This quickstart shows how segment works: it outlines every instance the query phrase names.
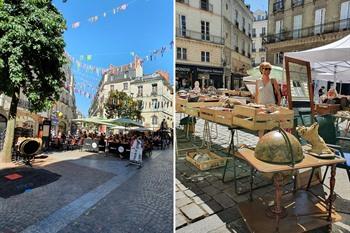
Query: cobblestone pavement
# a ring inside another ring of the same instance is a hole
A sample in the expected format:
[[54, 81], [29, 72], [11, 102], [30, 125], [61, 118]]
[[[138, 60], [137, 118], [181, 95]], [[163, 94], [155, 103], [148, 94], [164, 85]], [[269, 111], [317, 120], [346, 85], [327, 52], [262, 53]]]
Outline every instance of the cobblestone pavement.
[[[197, 118], [196, 131], [190, 142], [185, 139], [185, 135], [181, 129], [177, 131], [176, 187], [176, 214], [175, 225], [177, 233], [200, 232], [231, 232], [242, 233], [249, 232], [243, 219], [242, 219], [238, 209], [238, 203], [248, 200], [248, 194], [241, 195], [237, 195], [232, 181], [226, 182], [222, 182], [223, 168], [212, 169], [207, 171], [201, 171], [185, 160], [186, 151], [191, 148], [199, 148], [202, 144], [202, 136], [204, 121]], [[335, 205], [336, 208], [343, 218], [341, 222], [332, 225], [333, 233], [350, 232], [350, 187], [346, 172], [342, 169], [337, 169], [337, 173], [336, 177], [337, 181], [335, 191], [338, 195]], [[227, 151], [225, 150], [228, 146], [230, 141], [230, 131], [225, 127], [218, 125], [217, 131], [215, 126], [211, 127], [212, 145], [212, 150], [219, 155], [223, 156], [227, 156]], [[266, 179], [258, 176], [254, 185], [265, 186], [258, 189], [253, 192], [254, 197], [263, 196], [271, 196], [273, 193], [273, 189]], [[238, 131], [238, 137], [235, 136], [235, 144], [245, 144], [253, 146], [257, 143], [258, 137], [242, 131]], [[249, 186], [249, 179], [239, 180], [238, 185], [239, 191], [242, 191]], [[244, 163], [239, 164], [239, 175], [249, 171]], [[228, 176], [224, 178], [228, 180], [233, 178], [232, 171], [228, 171]], [[327, 232], [327, 229], [321, 229], [312, 232], [316, 233]], [[290, 189], [292, 184], [288, 184], [285, 188]], [[178, 113], [177, 122], [180, 118]], [[324, 192], [329, 191], [325, 188]]]
[[93, 154], [86, 152], [74, 151], [53, 153], [45, 160], [36, 160], [33, 167], [39, 167], [61, 175], [59, 180], [48, 185], [37, 188], [25, 193], [5, 199], [0, 198], [0, 232], [8, 233], [17, 232], [148, 232], [171, 232], [173, 228], [173, 211], [172, 204], [173, 200], [172, 149], [161, 151], [154, 151], [151, 158], [145, 160], [143, 169], [139, 169], [135, 166], [126, 167], [128, 162], [120, 160], [114, 157], [101, 154]]

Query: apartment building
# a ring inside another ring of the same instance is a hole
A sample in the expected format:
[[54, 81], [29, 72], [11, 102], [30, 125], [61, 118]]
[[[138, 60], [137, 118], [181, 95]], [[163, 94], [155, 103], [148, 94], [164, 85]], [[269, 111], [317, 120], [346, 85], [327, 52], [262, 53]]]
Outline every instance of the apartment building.
[[107, 117], [104, 106], [109, 96], [110, 91], [116, 90], [125, 92], [135, 100], [141, 101], [141, 106], [142, 124], [146, 127], [154, 130], [159, 128], [162, 120], [166, 119], [168, 126], [173, 126], [173, 90], [169, 81], [169, 77], [165, 72], [159, 71], [149, 75], [143, 75], [142, 67], [137, 67], [128, 71], [128, 75], [126, 75], [124, 71], [116, 75], [111, 72], [107, 72], [103, 77], [101, 81], [97, 92], [89, 110], [89, 116]]
[[249, 7], [241, 0], [176, 0], [176, 88], [193, 88], [194, 82], [198, 80], [202, 86], [214, 86], [218, 88], [239, 88], [241, 78], [251, 66], [250, 55], [251, 57], [251, 33], [252, 29], [253, 15]]
[[268, 19], [268, 33], [263, 39], [263, 43], [267, 49], [267, 60], [273, 64], [282, 66], [283, 62], [283, 55], [285, 52], [300, 51], [317, 47], [333, 42], [350, 33], [350, 0], [344, 0], [269, 0]]
[[263, 42], [263, 38], [267, 33], [267, 28], [268, 22], [267, 11], [257, 10], [252, 14], [254, 15], [254, 19], [252, 33], [252, 62], [253, 68], [261, 63], [266, 61], [266, 50], [262, 42]]

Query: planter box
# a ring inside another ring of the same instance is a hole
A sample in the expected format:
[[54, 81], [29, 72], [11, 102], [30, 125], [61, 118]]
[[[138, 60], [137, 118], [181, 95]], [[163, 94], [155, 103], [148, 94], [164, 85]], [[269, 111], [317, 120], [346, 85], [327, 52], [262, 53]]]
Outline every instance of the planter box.
[[[223, 158], [208, 150], [190, 150], [192, 151], [188, 151], [186, 156], [186, 160], [191, 163], [200, 170], [203, 171], [216, 168], [225, 166], [226, 160], [226, 158]], [[196, 161], [194, 158], [196, 156], [197, 152], [205, 153], [209, 155], [210, 159], [210, 160], [205, 161], [201, 162]]]

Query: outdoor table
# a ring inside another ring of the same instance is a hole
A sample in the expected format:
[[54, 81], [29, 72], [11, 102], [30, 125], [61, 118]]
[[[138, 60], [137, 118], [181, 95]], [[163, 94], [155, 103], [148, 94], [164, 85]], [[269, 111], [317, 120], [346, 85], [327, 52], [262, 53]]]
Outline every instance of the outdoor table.
[[[329, 160], [323, 159], [319, 159], [308, 154], [304, 153], [305, 158], [301, 162], [294, 165], [294, 167], [287, 165], [279, 165], [267, 163], [259, 160], [254, 156], [254, 151], [250, 149], [244, 148], [238, 150], [238, 154], [251, 165], [252, 174], [255, 168], [258, 172], [267, 173], [273, 173], [273, 177], [275, 189], [274, 204], [271, 208], [268, 205], [269, 201], [263, 198], [253, 200], [252, 195], [253, 176], [251, 176], [250, 187], [250, 200], [240, 203], [239, 208], [241, 214], [251, 232], [261, 233], [266, 232], [303, 232], [329, 225], [331, 226], [331, 222], [341, 221], [341, 217], [333, 209], [335, 180], [336, 168], [336, 164], [346, 162], [343, 158], [338, 157]], [[328, 198], [323, 200], [307, 190], [288, 194], [283, 197], [285, 205], [282, 204], [282, 198], [283, 172], [290, 172], [306, 168], [316, 168], [323, 166], [331, 166], [330, 191]]]

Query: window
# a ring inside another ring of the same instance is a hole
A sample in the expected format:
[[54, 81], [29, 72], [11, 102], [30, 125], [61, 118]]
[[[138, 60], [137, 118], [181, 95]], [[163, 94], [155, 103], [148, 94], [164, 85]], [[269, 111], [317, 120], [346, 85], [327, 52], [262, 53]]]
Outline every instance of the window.
[[246, 18], [242, 17], [242, 27], [244, 33], [245, 31], [245, 19]]
[[157, 84], [152, 84], [152, 95], [157, 95]]
[[143, 95], [143, 86], [138, 86], [138, 92], [137, 96], [142, 97]]
[[252, 32], [253, 37], [256, 37], [256, 28], [254, 28], [253, 27]]
[[264, 27], [262, 27], [262, 31], [261, 36], [264, 36], [266, 33], [266, 28]]
[[283, 52], [278, 52], [280, 53], [276, 53], [275, 56], [275, 64], [283, 64]]
[[179, 21], [180, 29], [180, 35], [184, 37], [186, 36], [186, 16], [184, 15], [180, 15], [179, 17], [180, 23]]
[[340, 19], [341, 20], [340, 24], [340, 28], [341, 30], [350, 28], [350, 1], [346, 1], [341, 4]]
[[283, 26], [283, 20], [278, 20], [277, 22], [276, 20], [275, 27], [276, 39], [279, 40], [282, 38]]
[[251, 28], [251, 24], [249, 22], [248, 24], [248, 34], [250, 34]]
[[325, 15], [325, 8], [322, 8], [315, 11], [315, 26], [314, 30], [315, 34], [319, 34], [323, 32], [324, 31]]
[[262, 20], [261, 15], [258, 15], [257, 18], [258, 21]]
[[152, 109], [157, 109], [157, 99], [152, 99]]
[[201, 36], [202, 40], [210, 40], [209, 31], [209, 22], [203, 21], [201, 21]]
[[180, 60], [187, 60], [187, 49], [185, 48], [179, 48], [178, 46], [177, 51], [177, 59]]
[[201, 51], [201, 61], [204, 62], [210, 62], [210, 53], [209, 52]]
[[296, 15], [295, 17], [294, 15], [293, 24], [293, 38], [297, 38], [301, 37], [301, 33], [302, 21], [302, 15]]
[[114, 89], [114, 85], [110, 85], [110, 91], [113, 91]]
[[238, 21], [238, 12], [239, 11], [235, 10], [235, 19], [237, 23]]
[[152, 115], [152, 125], [157, 125], [157, 123], [158, 117], [154, 115], [153, 117]]
[[201, 6], [200, 4], [201, 8], [201, 9], [205, 10], [209, 10], [209, 4], [208, 0], [201, 0], [200, 2]]
[[128, 83], [123, 83], [123, 90], [128, 90]]

